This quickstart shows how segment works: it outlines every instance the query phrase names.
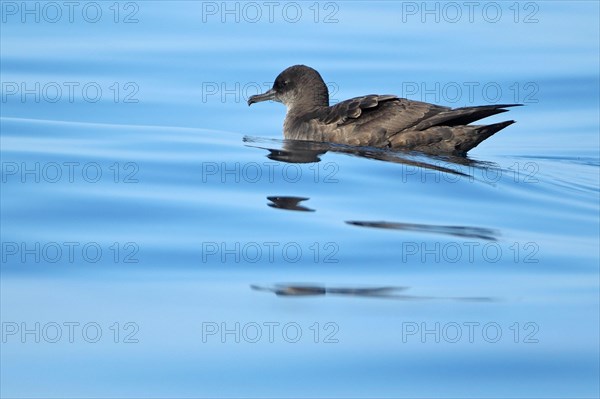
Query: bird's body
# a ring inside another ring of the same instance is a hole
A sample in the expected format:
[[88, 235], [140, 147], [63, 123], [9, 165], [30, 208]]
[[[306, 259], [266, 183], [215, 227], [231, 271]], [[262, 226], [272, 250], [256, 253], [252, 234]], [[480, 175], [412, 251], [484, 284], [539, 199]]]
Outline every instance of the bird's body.
[[520, 104], [489, 105], [454, 109], [433, 104], [401, 98], [394, 95], [370, 95], [353, 98], [329, 107], [328, 91], [324, 81], [316, 70], [302, 65], [296, 65], [285, 70], [276, 79], [273, 88], [265, 93], [249, 98], [249, 104], [260, 101], [273, 100], [283, 102], [288, 109], [284, 123], [284, 135], [286, 139], [337, 143], [349, 145], [411, 150], [440, 154], [463, 155], [493, 134], [514, 122], [508, 121], [487, 125], [469, 125], [470, 123], [486, 117], [507, 111], [506, 107], [516, 106]]

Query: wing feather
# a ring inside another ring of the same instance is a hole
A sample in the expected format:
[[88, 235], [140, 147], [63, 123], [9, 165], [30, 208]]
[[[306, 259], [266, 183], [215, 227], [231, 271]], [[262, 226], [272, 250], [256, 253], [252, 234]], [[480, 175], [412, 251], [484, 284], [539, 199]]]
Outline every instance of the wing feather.
[[346, 122], [350, 119], [358, 119], [363, 114], [363, 110], [369, 109], [377, 107], [381, 103], [387, 101], [398, 99], [398, 97], [394, 95], [368, 95], [354, 98], [339, 103], [329, 108], [325, 114], [318, 119], [325, 124], [333, 124], [340, 125]]

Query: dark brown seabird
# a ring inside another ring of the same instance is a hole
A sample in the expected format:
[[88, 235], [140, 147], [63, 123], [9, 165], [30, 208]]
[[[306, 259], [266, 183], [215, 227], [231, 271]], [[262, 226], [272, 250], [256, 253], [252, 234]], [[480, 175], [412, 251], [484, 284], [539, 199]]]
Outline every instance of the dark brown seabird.
[[469, 125], [470, 123], [486, 117], [508, 111], [503, 108], [522, 105], [520, 104], [502, 104], [457, 108], [452, 108], [398, 97], [394, 95], [369, 95], [353, 98], [329, 107], [329, 96], [328, 89], [321, 76], [316, 70], [304, 65], [295, 65], [286, 69], [278, 75], [272, 88], [263, 94], [251, 96], [248, 101], [248, 105], [258, 102], [272, 100], [283, 103], [288, 108], [284, 123], [284, 139], [337, 143], [354, 146], [368, 146], [384, 148], [411, 150], [437, 154], [463, 155], [493, 134], [515, 122], [511, 120], [488, 125]]

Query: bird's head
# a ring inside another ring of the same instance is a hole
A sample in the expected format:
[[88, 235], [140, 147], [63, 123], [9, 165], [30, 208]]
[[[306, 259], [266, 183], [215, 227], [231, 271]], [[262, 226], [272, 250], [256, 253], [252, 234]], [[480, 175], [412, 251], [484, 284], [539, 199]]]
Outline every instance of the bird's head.
[[327, 86], [318, 72], [310, 67], [302, 65], [295, 65], [286, 69], [278, 75], [271, 89], [264, 93], [252, 96], [248, 100], [248, 105], [259, 102], [270, 100], [280, 102], [287, 106], [288, 110], [292, 109], [298, 106], [305, 110], [329, 105], [329, 98]]

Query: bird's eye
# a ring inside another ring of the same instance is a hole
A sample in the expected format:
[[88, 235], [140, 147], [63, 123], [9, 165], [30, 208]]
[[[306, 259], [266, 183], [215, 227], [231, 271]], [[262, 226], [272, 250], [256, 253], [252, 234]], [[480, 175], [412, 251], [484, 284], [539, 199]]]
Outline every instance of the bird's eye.
[[285, 86], [289, 84], [289, 82], [290, 81], [286, 80], [284, 81], [283, 82], [284, 87]]

